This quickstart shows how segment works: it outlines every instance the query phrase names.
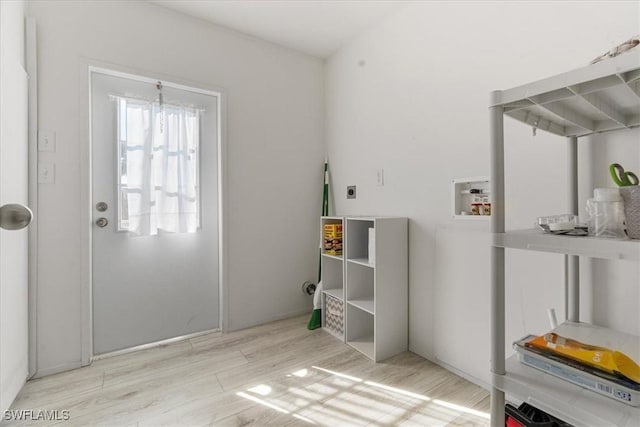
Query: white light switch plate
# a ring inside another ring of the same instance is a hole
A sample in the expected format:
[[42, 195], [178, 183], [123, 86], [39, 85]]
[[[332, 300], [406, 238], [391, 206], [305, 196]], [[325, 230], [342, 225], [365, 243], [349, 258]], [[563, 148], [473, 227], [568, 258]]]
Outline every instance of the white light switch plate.
[[55, 152], [56, 148], [56, 136], [55, 132], [49, 131], [38, 131], [38, 151], [43, 152]]
[[38, 166], [38, 184], [51, 184], [55, 183], [55, 164], [51, 162], [41, 162]]

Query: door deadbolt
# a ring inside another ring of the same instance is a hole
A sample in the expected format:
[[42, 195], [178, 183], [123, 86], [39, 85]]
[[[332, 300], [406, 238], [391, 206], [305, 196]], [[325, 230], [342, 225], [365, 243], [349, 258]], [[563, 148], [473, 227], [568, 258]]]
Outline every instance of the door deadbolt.
[[33, 218], [33, 213], [29, 208], [21, 204], [4, 204], [0, 209], [0, 228], [7, 230], [20, 230], [28, 226], [31, 222]]
[[99, 212], [103, 212], [107, 211], [108, 207], [107, 203], [103, 202], [98, 202], [96, 205], [96, 210]]
[[103, 228], [107, 226], [108, 225], [108, 221], [107, 218], [101, 217], [96, 220], [96, 225], [101, 228]]

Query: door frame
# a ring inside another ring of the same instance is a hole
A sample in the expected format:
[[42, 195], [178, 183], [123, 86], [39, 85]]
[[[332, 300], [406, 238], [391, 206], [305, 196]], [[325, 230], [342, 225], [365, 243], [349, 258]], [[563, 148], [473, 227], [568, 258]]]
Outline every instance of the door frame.
[[28, 108], [28, 194], [29, 206], [33, 214], [33, 219], [28, 229], [28, 331], [29, 335], [28, 348], [28, 378], [32, 378], [37, 373], [37, 324], [38, 262], [38, 170], [38, 98], [37, 29], [35, 18], [25, 17], [25, 66], [28, 77], [28, 98], [27, 102]]
[[[93, 302], [92, 263], [92, 237], [93, 231], [92, 210], [92, 156], [91, 121], [91, 78], [94, 73], [126, 78], [142, 82], [155, 84], [160, 80], [167, 87], [214, 96], [217, 98], [218, 122], [217, 136], [218, 188], [218, 243], [219, 325], [224, 333], [228, 326], [227, 302], [228, 298], [227, 282], [228, 272], [228, 234], [226, 201], [227, 197], [227, 174], [226, 95], [223, 89], [204, 84], [145, 70], [138, 70], [90, 59], [84, 58], [80, 62], [80, 106], [81, 122], [80, 136], [85, 140], [81, 144], [81, 180], [82, 184], [81, 199], [81, 243], [82, 255], [81, 266], [82, 282], [81, 291], [82, 345], [81, 364], [85, 366], [91, 363], [93, 356], [93, 319], [92, 306]], [[181, 337], [176, 337], [166, 341], [174, 341]], [[146, 349], [151, 345], [145, 344]]]

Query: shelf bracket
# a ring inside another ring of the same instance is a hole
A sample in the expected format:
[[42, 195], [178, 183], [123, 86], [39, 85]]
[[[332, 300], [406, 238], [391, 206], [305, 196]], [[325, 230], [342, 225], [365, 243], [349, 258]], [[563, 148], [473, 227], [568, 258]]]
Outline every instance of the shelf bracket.
[[569, 110], [564, 108], [560, 108], [557, 106], [548, 104], [544, 105], [540, 104], [539, 107], [544, 109], [550, 112], [556, 116], [573, 124], [590, 131], [596, 131], [596, 124], [589, 120], [581, 117], [577, 114]]
[[[623, 83], [623, 87], [627, 88], [630, 93], [639, 98], [640, 98], [640, 91], [637, 87], [635, 80], [631, 80], [625, 77], [625, 75], [620, 74], [616, 74], [616, 75]], [[629, 74], [631, 73], [626, 73]]]
[[629, 127], [628, 122], [624, 115], [612, 106], [602, 98], [595, 94], [580, 94], [575, 87], [568, 87], [579, 98], [584, 101], [596, 110], [622, 126]]

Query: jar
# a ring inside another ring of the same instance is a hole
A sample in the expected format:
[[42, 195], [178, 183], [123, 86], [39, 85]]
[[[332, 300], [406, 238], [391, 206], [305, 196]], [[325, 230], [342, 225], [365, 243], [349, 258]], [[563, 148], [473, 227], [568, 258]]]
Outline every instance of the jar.
[[483, 205], [483, 215], [491, 216], [491, 204], [488, 197], [483, 197], [482, 201]]
[[481, 198], [479, 197], [474, 197], [473, 201], [471, 204], [471, 209], [472, 215], [482, 215], [482, 208], [483, 204]]
[[624, 220], [625, 220], [623, 200], [618, 189], [614, 188], [603, 188], [594, 190], [594, 198], [587, 200], [587, 212], [589, 216], [589, 235], [597, 237], [608, 238], [626, 238]]

